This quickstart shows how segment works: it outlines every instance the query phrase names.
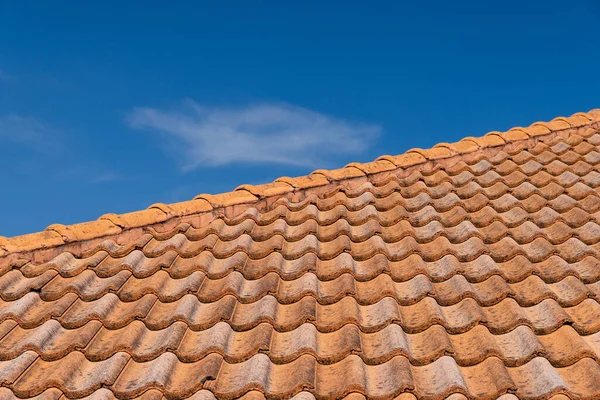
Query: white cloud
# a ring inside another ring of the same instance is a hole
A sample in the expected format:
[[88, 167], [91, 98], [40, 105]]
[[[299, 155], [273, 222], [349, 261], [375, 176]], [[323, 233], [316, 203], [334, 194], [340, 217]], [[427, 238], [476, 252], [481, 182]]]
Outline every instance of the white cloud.
[[203, 106], [189, 100], [178, 110], [162, 110], [151, 108], [135, 108], [127, 118], [129, 127], [160, 132], [167, 138], [169, 147], [175, 147], [177, 158], [183, 157], [183, 169], [192, 169], [199, 166], [218, 166], [237, 163], [272, 163], [303, 166], [325, 166], [327, 160], [337, 155], [359, 153], [367, 149], [382, 130], [378, 125], [354, 123], [289, 104], [271, 103], [259, 104], [235, 108], [212, 108]]

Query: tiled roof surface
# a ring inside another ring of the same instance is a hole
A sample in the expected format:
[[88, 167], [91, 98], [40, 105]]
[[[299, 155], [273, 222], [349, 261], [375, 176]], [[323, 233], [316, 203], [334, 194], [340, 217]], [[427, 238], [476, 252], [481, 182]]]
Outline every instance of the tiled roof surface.
[[157, 204], [141, 212], [104, 216], [96, 221], [70, 226], [54, 225], [39, 233], [0, 240], [0, 398], [128, 398], [280, 398], [394, 398], [407, 399], [524, 398], [600, 398], [600, 109], [553, 121], [438, 146], [331, 171], [320, 170], [304, 178], [280, 178], [270, 185], [242, 186], [232, 193], [199, 196], [191, 201], [171, 205]]

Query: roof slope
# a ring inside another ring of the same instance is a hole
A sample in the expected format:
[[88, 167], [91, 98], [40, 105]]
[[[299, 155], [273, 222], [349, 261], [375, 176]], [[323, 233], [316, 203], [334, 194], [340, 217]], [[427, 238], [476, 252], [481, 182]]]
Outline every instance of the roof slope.
[[438, 146], [331, 171], [321, 170], [302, 178], [282, 178], [268, 185], [242, 187], [219, 196], [202, 195], [186, 203], [153, 205], [148, 210], [122, 215], [105, 215], [96, 221], [69, 226], [54, 225], [39, 233], [0, 240], [0, 397], [99, 398], [210, 398], [261, 397], [338, 398], [344, 396], [405, 399], [524, 398], [600, 398], [600, 109], [553, 121]]

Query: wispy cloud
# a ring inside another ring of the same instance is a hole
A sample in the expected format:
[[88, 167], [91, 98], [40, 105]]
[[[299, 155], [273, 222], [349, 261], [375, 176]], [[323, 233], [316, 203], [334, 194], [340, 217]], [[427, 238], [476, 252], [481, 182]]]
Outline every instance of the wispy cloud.
[[55, 133], [53, 130], [32, 117], [13, 114], [0, 116], [0, 139], [14, 142], [22, 145], [42, 153], [56, 150], [61, 145], [54, 139]]
[[4, 144], [0, 149], [0, 158], [14, 156], [21, 170], [28, 171], [32, 174], [39, 174], [60, 181], [76, 181], [92, 184], [107, 183], [123, 179], [123, 175], [107, 169], [92, 159], [82, 157], [77, 151], [74, 143], [69, 141], [65, 132], [55, 129], [33, 117], [14, 114], [0, 115], [0, 143]]
[[287, 104], [273, 103], [258, 104], [234, 108], [216, 108], [203, 106], [192, 101], [186, 101], [181, 108], [170, 110], [161, 110], [153, 108], [136, 108], [127, 116], [127, 122], [131, 128], [160, 132], [167, 140], [168, 147], [175, 150], [178, 158], [183, 158], [183, 168], [187, 170], [202, 166], [218, 166], [236, 163], [272, 163], [303, 166], [324, 166], [326, 160], [339, 155], [359, 153], [367, 149], [381, 131], [381, 127], [377, 125], [351, 122], [304, 108]]
[[7, 81], [12, 80], [13, 76], [0, 69], [0, 81]]
[[105, 172], [99, 173], [92, 177], [90, 181], [92, 183], [107, 183], [122, 180], [122, 175], [120, 174], [108, 171], [109, 172]]
[[123, 175], [109, 170], [103, 169], [101, 166], [93, 164], [87, 165], [80, 165], [75, 166], [71, 164], [69, 168], [57, 169], [52, 177], [59, 181], [77, 181], [83, 184], [95, 184], [108, 183], [123, 180]]

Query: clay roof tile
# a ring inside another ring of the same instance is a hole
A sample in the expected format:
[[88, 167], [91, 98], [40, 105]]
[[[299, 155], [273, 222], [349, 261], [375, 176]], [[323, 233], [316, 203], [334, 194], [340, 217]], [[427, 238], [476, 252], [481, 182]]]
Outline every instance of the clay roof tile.
[[94, 221], [71, 225], [54, 224], [41, 232], [10, 238], [0, 237], [0, 398], [186, 398], [192, 400], [224, 398], [351, 398], [441, 399], [600, 398], [600, 217], [600, 110], [549, 121], [420, 149], [366, 163], [353, 163], [336, 170], [318, 170], [305, 177], [284, 177], [263, 185], [241, 185], [230, 193], [197, 195], [194, 199], [173, 204], [155, 203], [145, 210], [124, 214], [107, 214]]

